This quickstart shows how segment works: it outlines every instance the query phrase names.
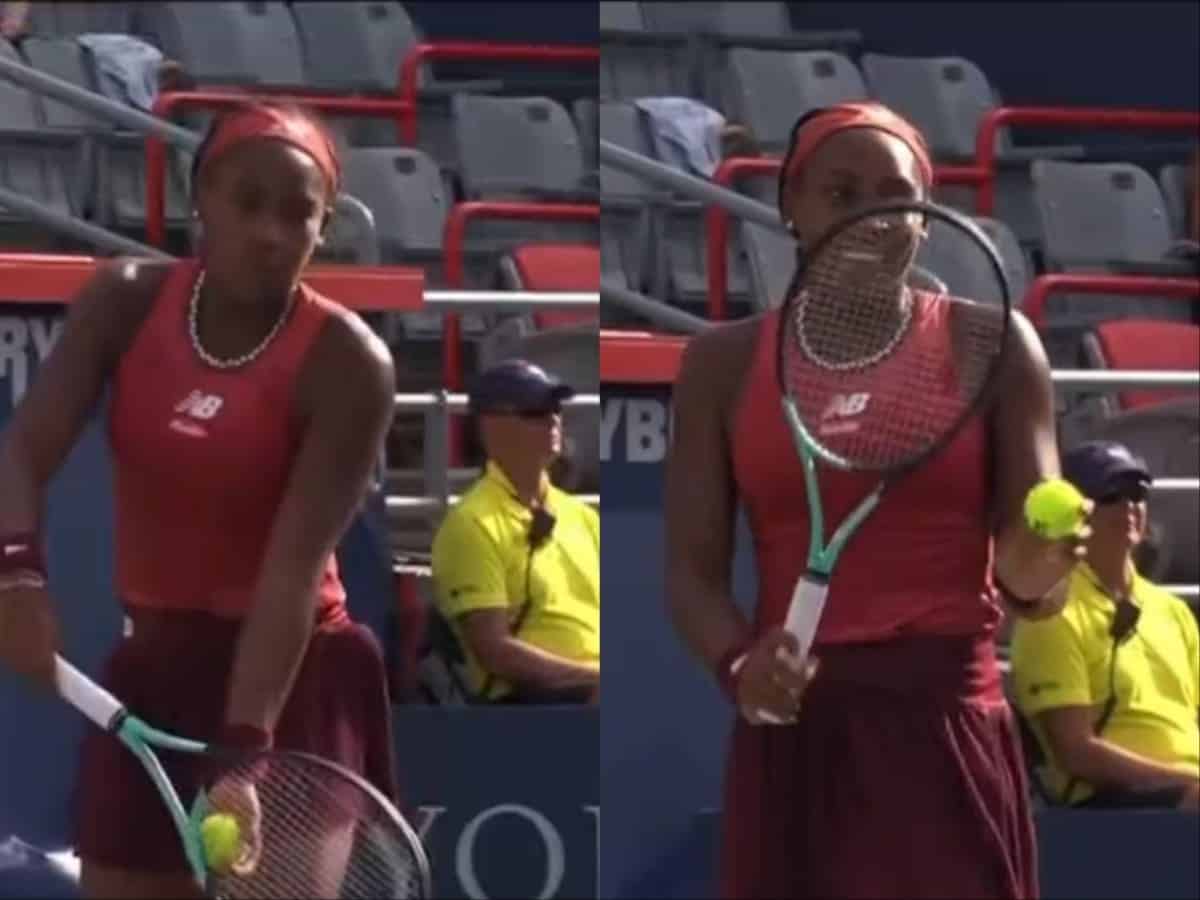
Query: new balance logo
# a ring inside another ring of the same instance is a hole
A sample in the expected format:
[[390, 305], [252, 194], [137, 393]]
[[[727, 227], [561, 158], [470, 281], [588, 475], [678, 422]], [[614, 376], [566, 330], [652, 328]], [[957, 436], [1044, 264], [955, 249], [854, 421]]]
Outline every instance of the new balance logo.
[[194, 390], [174, 407], [175, 416], [171, 421], [169, 426], [171, 430], [194, 437], [207, 437], [208, 432], [203, 423], [207, 422], [215, 418], [222, 408], [224, 401], [219, 395], [209, 394]]
[[865, 412], [871, 396], [868, 392], [834, 395], [821, 415], [821, 425], [819, 430], [822, 435], [832, 435], [857, 431], [860, 423], [851, 420]]
[[840, 394], [834, 395], [821, 417], [822, 421], [834, 418], [847, 418], [859, 415], [864, 412], [869, 402], [870, 394], [866, 393], [855, 393], [844, 395]]
[[185, 414], [193, 418], [204, 420], [209, 420], [215, 417], [223, 405], [223, 398], [218, 395], [205, 394], [195, 389], [175, 407], [175, 412]]

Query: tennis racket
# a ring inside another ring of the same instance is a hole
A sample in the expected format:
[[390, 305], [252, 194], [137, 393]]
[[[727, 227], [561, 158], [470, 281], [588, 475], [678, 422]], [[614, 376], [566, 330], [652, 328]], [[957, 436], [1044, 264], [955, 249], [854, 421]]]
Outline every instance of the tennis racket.
[[[117, 698], [58, 656], [55, 676], [60, 695], [95, 724], [113, 734], [138, 758], [161, 795], [180, 836], [187, 862], [202, 893], [215, 898], [427, 898], [431, 896], [429, 864], [417, 834], [384, 795], [355, 773], [317, 756], [289, 751], [250, 752], [224, 749], [159, 731], [131, 714]], [[188, 811], [157, 755], [162, 751], [196, 756], [214, 784], [239, 786], [232, 794], [222, 790], [223, 801], [215, 807], [204, 790], [199, 790]], [[217, 870], [208, 865], [200, 825], [213, 812], [228, 813], [239, 825], [240, 844], [234, 865]], [[244, 798], [243, 803], [229, 803], [230, 796]]]
[[[837, 558], [891, 486], [939, 452], [988, 401], [994, 386], [1008, 337], [1011, 314], [1010, 286], [1001, 258], [987, 236], [968, 218], [937, 204], [912, 201], [885, 204], [858, 212], [837, 222], [807, 250], [778, 324], [777, 373], [783, 413], [802, 463], [810, 522], [810, 539], [806, 570], [794, 587], [784, 627], [798, 639], [800, 663], [807, 659], [824, 607]], [[817, 462], [836, 470], [878, 475], [878, 483], [843, 520], [826, 542]], [[970, 273], [974, 298], [955, 296], [956, 286], [937, 277], [919, 282], [918, 255], [952, 260], [955, 273]]]

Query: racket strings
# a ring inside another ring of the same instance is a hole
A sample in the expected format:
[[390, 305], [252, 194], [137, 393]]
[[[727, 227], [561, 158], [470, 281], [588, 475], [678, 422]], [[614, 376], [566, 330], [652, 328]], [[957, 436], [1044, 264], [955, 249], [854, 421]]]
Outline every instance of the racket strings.
[[[884, 225], [864, 219], [826, 241], [808, 261], [792, 313], [781, 320], [781, 373], [784, 388], [810, 437], [830, 461], [847, 467], [883, 470], [899, 467], [925, 454], [956, 427], [987, 385], [1003, 341], [1006, 320], [1000, 307], [985, 307], [948, 296], [914, 292], [904, 284], [918, 244], [919, 219], [894, 217]], [[959, 253], [987, 259], [976, 241], [957, 229], [948, 229]]]
[[[265, 770], [258, 769], [254, 782], [259, 808], [258, 858], [252, 871], [245, 874], [210, 872], [210, 894], [231, 900], [288, 897], [370, 898], [417, 898], [425, 896], [423, 868], [414, 852], [411, 834], [377, 798], [335, 769], [300, 756], [274, 756]], [[250, 810], [227, 810], [243, 821], [250, 821]]]

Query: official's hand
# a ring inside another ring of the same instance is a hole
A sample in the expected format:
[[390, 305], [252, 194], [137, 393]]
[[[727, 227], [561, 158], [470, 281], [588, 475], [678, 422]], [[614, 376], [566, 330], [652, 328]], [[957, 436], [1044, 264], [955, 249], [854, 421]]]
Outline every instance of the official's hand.
[[737, 702], [742, 713], [751, 723], [760, 724], [771, 722], [763, 713], [783, 723], [791, 723], [795, 721], [805, 690], [817, 671], [819, 663], [812, 655], [801, 665], [796, 658], [799, 648], [796, 637], [781, 626], [764, 633], [749, 649], [735, 678]]

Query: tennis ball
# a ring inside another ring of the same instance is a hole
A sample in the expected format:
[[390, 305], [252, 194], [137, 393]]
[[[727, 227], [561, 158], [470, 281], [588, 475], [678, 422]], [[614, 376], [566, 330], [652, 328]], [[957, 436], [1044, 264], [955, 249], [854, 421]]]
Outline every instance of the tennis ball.
[[1086, 498], [1070, 483], [1062, 479], [1051, 479], [1039, 483], [1028, 493], [1024, 505], [1024, 514], [1029, 527], [1040, 536], [1048, 540], [1058, 540], [1075, 533], [1085, 518]]
[[210, 869], [220, 872], [229, 870], [237, 858], [240, 842], [240, 831], [238, 823], [232, 815], [221, 813], [206, 816], [201, 825], [201, 835], [204, 848], [206, 861]]

